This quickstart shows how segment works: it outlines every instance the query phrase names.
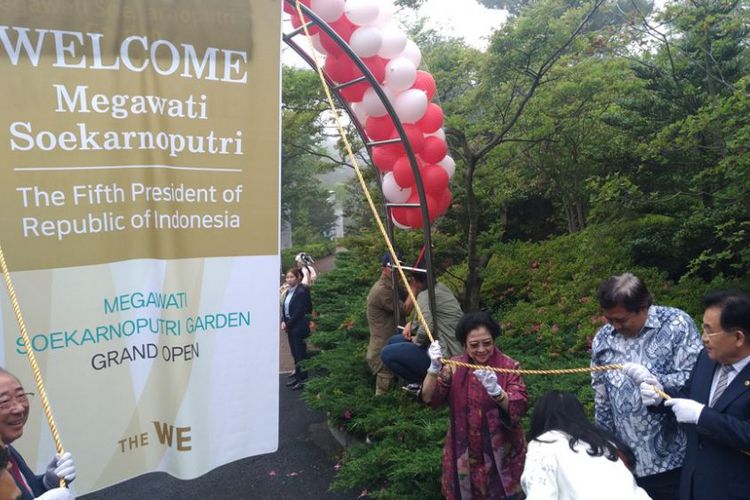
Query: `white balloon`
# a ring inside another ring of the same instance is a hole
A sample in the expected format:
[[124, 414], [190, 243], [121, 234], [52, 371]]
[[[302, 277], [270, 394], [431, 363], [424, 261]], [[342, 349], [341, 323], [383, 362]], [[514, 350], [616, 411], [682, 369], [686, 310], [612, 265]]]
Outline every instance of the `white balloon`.
[[411, 195], [411, 188], [403, 188], [397, 184], [392, 172], [386, 172], [383, 177], [382, 184], [383, 195], [388, 202], [393, 203], [403, 203], [407, 201]]
[[442, 140], [444, 141], [446, 140], [446, 136], [444, 131], [442, 127], [436, 131], [432, 133], [424, 135], [426, 136], [424, 137], [432, 136], [437, 137]]
[[389, 24], [381, 28], [382, 43], [378, 55], [381, 57], [388, 59], [396, 58], [405, 48], [407, 41], [407, 37], [405, 33], [393, 24]]
[[368, 114], [364, 108], [363, 103], [353, 103], [351, 106], [357, 120], [362, 127], [364, 127], [368, 118]]
[[345, 4], [345, 0], [311, 0], [310, 6], [312, 10], [327, 22], [333, 22], [340, 18], [344, 11]]
[[380, 31], [378, 28], [366, 26], [358, 28], [352, 33], [349, 44], [354, 52], [359, 56], [363, 58], [371, 57], [376, 55], [380, 49], [382, 43], [382, 39]]
[[398, 57], [389, 61], [386, 67], [385, 85], [396, 91], [402, 91], [410, 88], [415, 82], [417, 75], [417, 70], [413, 63], [408, 59], [404, 57]]
[[414, 123], [423, 117], [427, 109], [428, 101], [426, 93], [418, 89], [409, 89], [396, 96], [394, 103], [394, 108], [400, 120], [404, 123]]
[[318, 33], [311, 35], [312, 44], [316, 51], [317, 51], [322, 54], [327, 54], [327, 52], [320, 42], [320, 37]]
[[380, 7], [377, 0], [347, 0], [344, 13], [351, 22], [357, 25], [367, 25], [374, 21], [378, 16], [380, 12]]
[[392, 19], [395, 11], [394, 5], [389, 1], [385, 1], [380, 4], [380, 10], [377, 18], [370, 23], [375, 26], [382, 27], [389, 23]]
[[404, 49], [400, 55], [401, 57], [405, 57], [412, 61], [412, 62], [417, 69], [421, 62], [421, 52], [419, 48], [413, 40], [409, 39], [407, 41]]
[[[365, 92], [361, 102], [361, 106], [368, 115], [377, 117], [385, 115], [387, 111], [383, 103], [375, 90], [370, 86]], [[390, 102], [393, 97], [392, 93], [388, 88], [381, 86], [381, 88], [386, 95], [386, 97]]]
[[451, 156], [446, 155], [437, 165], [438, 165], [444, 169], [450, 179], [454, 175], [456, 166], [455, 162]]

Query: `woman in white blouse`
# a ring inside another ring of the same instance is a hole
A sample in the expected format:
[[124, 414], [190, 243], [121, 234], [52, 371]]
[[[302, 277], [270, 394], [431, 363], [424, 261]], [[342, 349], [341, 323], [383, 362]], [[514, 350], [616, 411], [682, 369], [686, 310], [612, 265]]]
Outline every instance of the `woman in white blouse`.
[[634, 456], [631, 450], [617, 439], [589, 421], [580, 402], [573, 394], [557, 391], [550, 391], [539, 399], [532, 416], [528, 447], [521, 485], [527, 496], [527, 500], [544, 500], [548, 499], [565, 500], [614, 500], [649, 499], [648, 494], [637, 485], [630, 469], [634, 467]]

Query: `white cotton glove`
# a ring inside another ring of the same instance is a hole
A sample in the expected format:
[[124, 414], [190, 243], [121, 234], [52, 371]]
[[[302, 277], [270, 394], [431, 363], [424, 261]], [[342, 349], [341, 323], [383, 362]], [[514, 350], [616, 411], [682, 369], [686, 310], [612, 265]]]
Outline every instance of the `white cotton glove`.
[[622, 369], [624, 373], [630, 377], [636, 384], [640, 385], [642, 382], [651, 380], [652, 381], [657, 381], [656, 377], [644, 366], [636, 363], [631, 363], [629, 362], [624, 364]]
[[670, 407], [674, 413], [678, 422], [692, 424], [697, 424], [705, 405], [690, 399], [678, 398], [673, 398], [665, 402], [665, 406]]
[[498, 383], [497, 376], [495, 372], [491, 370], [478, 369], [473, 372], [475, 376], [482, 384], [486, 390], [488, 394], [492, 397], [497, 397], [502, 393], [502, 389]]
[[59, 486], [59, 482], [62, 477], [68, 483], [72, 482], [76, 476], [76, 470], [71, 453], [66, 451], [62, 456], [56, 455], [47, 467], [47, 470], [43, 478], [43, 482], [46, 488], [50, 489]]
[[442, 364], [441, 360], [443, 356], [439, 341], [435, 340], [430, 345], [428, 349], [428, 354], [430, 358], [431, 362], [430, 366], [428, 369], [428, 373], [433, 374], [438, 374], [442, 368]]
[[73, 500], [76, 498], [73, 494], [69, 489], [57, 487], [49, 490], [40, 496], [35, 498], [37, 500]]
[[640, 392], [642, 401], [644, 406], [658, 406], [662, 402], [663, 398], [654, 390], [654, 386], [663, 391], [663, 387], [661, 385], [657, 380], [655, 384], [650, 382], [642, 382], [640, 385]]

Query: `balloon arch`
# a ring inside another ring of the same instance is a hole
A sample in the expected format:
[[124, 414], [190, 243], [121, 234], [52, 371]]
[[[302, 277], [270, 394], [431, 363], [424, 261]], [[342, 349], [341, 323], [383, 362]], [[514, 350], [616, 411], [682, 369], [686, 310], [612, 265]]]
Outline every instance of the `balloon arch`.
[[[421, 51], [391, 19], [393, 6], [388, 2], [376, 0], [298, 0], [284, 0], [284, 10], [291, 15], [292, 30], [283, 35], [283, 41], [315, 70], [317, 58], [306, 51], [295, 39], [298, 35], [305, 36], [306, 29], [315, 50], [326, 58], [322, 68], [326, 81], [363, 140], [380, 181], [379, 186], [385, 202], [386, 229], [392, 242], [394, 226], [403, 229], [422, 229], [424, 235], [423, 264], [418, 267], [426, 269], [430, 307], [435, 312], [434, 281], [432, 266], [430, 223], [447, 211], [452, 199], [448, 183], [455, 170], [455, 161], [449, 156], [444, 132], [442, 107], [432, 101], [436, 88], [432, 74], [418, 69], [421, 61]], [[437, 326], [433, 315], [433, 332]], [[303, 14], [301, 19], [297, 7]]]

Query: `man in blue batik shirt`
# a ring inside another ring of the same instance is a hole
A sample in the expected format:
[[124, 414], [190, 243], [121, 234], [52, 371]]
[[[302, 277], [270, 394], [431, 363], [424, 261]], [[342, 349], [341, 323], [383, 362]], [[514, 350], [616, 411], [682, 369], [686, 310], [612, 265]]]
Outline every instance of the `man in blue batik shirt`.
[[592, 365], [623, 364], [624, 369], [592, 373], [592, 384], [595, 394], [595, 419], [600, 426], [614, 434], [633, 449], [636, 456], [635, 476], [638, 483], [655, 500], [678, 499], [680, 473], [685, 454], [687, 439], [673, 415], [650, 412], [641, 400], [639, 386], [643, 381], [671, 390], [680, 390], [688, 379], [702, 345], [696, 326], [688, 314], [676, 308], [652, 305], [652, 298], [642, 280], [630, 273], [609, 277], [599, 286], [598, 299], [608, 323], [597, 332], [592, 344]]

